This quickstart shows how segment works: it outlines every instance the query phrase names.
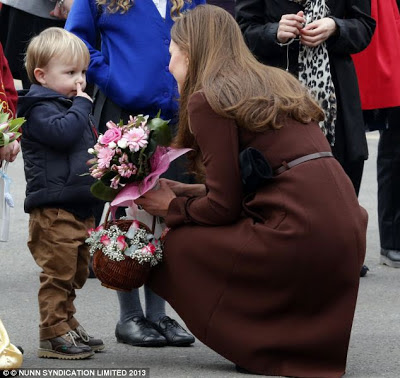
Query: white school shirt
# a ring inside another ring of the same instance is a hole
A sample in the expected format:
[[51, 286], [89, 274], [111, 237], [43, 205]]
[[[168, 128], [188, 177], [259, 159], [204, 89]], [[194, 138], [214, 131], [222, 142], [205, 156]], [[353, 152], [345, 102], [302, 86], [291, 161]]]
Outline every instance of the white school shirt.
[[166, 14], [167, 0], [153, 0], [153, 1], [159, 12], [163, 19], [164, 18], [165, 20]]

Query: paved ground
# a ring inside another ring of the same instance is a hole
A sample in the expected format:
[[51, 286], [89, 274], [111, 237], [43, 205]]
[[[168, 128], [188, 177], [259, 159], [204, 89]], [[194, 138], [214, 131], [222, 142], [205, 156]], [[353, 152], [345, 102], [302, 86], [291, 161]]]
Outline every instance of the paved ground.
[[[9, 173], [13, 180], [12, 191], [16, 205], [11, 214], [11, 233], [9, 242], [0, 244], [0, 317], [8, 330], [11, 339], [14, 344], [21, 345], [25, 350], [24, 367], [29, 368], [135, 368], [150, 367], [151, 377], [219, 377], [238, 376], [232, 364], [209, 349], [198, 341], [190, 348], [137, 348], [115, 343], [114, 330], [118, 315], [118, 302], [114, 292], [101, 286], [96, 279], [88, 280], [87, 284], [78, 294], [77, 302], [78, 318], [89, 331], [104, 338], [107, 348], [106, 352], [97, 354], [89, 360], [77, 362], [39, 359], [35, 356], [38, 343], [38, 314], [37, 297], [39, 269], [35, 264], [26, 246], [27, 237], [28, 217], [22, 210], [24, 195], [24, 181], [21, 155], [17, 161], [10, 166]], [[376, 212], [376, 183], [375, 164], [378, 133], [369, 133], [370, 158], [367, 162], [359, 201], [370, 213], [366, 262], [370, 269], [368, 276], [362, 279], [349, 352], [346, 376], [363, 378], [370, 377], [383, 377], [398, 378], [400, 374], [400, 271], [379, 265], [379, 241]], [[169, 308], [170, 315], [174, 315], [173, 311]]]

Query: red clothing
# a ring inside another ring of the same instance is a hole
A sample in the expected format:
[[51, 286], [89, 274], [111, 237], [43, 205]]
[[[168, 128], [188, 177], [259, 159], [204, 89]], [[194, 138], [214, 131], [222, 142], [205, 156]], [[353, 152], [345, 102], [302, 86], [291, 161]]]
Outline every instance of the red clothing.
[[16, 114], [17, 102], [18, 96], [15, 88], [13, 78], [10, 70], [8, 64], [8, 62], [4, 55], [2, 47], [0, 43], [0, 70], [1, 68], [0, 77], [0, 109], [4, 112], [9, 112], [14, 118]]
[[400, 69], [398, 68], [400, 63], [400, 19], [398, 7], [395, 0], [381, 1], [371, 0], [371, 15], [377, 21], [375, 33], [369, 46], [363, 51], [353, 56], [358, 78], [362, 105], [363, 110], [400, 106]]

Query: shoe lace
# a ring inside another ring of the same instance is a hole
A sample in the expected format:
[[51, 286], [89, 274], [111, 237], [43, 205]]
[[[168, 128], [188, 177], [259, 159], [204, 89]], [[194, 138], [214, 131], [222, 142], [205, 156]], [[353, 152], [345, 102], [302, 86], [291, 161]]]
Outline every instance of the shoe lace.
[[179, 327], [180, 329], [181, 327], [177, 321], [166, 316], [159, 322], [162, 323], [165, 327], [166, 329]]
[[78, 326], [76, 329], [76, 331], [77, 332], [71, 331], [75, 333], [77, 337], [81, 339], [85, 342], [89, 342], [89, 341], [92, 336], [90, 336], [87, 332], [82, 326]]
[[78, 338], [79, 340], [79, 335], [74, 331], [70, 330], [72, 331], [70, 331], [66, 334], [65, 335], [66, 338], [75, 346], [77, 346], [76, 341]]

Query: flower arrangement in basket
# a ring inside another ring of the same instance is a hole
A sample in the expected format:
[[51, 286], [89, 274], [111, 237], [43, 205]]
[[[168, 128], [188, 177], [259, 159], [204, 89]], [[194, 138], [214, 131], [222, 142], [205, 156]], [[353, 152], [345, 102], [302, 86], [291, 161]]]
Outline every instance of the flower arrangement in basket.
[[94, 255], [93, 266], [97, 276], [104, 286], [119, 290], [129, 291], [135, 288], [142, 286], [146, 280], [151, 267], [157, 265], [162, 259], [162, 243], [168, 229], [166, 229], [159, 239], [155, 238], [154, 232], [149, 229], [147, 225], [136, 220], [116, 220], [89, 230], [89, 237], [86, 241], [90, 246], [90, 254]]
[[86, 241], [90, 246], [90, 251], [93, 256], [93, 269], [97, 277], [104, 286], [118, 290], [129, 291], [144, 284], [151, 267], [155, 265], [162, 260], [162, 241], [167, 231], [158, 239], [154, 237], [155, 218], [154, 216], [152, 229], [143, 223], [127, 219], [109, 220], [109, 215], [119, 206], [135, 207], [134, 200], [155, 186], [160, 175], [166, 171], [171, 161], [188, 151], [187, 149], [177, 150], [168, 147], [171, 141], [171, 133], [168, 125], [169, 121], [162, 120], [158, 115], [154, 119], [144, 115], [130, 116], [128, 124], [107, 122], [108, 129], [104, 134], [99, 136], [96, 145], [87, 152], [95, 156], [88, 162], [91, 166], [89, 169], [90, 175], [98, 180], [91, 187], [92, 195], [106, 201], [112, 201], [104, 224], [93, 230], [89, 230], [89, 237]]

